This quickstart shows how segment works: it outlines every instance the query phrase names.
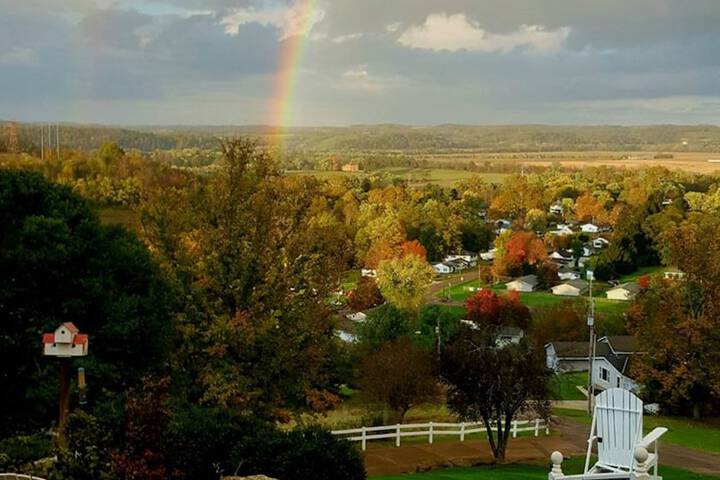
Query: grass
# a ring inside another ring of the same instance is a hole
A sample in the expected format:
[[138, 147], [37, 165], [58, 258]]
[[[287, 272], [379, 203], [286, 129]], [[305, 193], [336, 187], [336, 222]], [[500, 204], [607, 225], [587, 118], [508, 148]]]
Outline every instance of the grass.
[[341, 281], [341, 286], [344, 291], [349, 291], [354, 290], [357, 286], [361, 277], [361, 273], [360, 270], [350, 270], [345, 273]]
[[[677, 417], [653, 416], [645, 415], [644, 420], [644, 429], [646, 433], [656, 427], [661, 426], [667, 427], [669, 431], [662, 437], [661, 441], [703, 451], [720, 452], [720, 419], [699, 420]], [[553, 410], [553, 414], [569, 418], [580, 423], [591, 424], [591, 418], [583, 411], [557, 408]]]
[[[372, 477], [376, 480], [398, 480], [410, 478], [414, 480], [534, 480], [546, 478], [550, 468], [549, 466], [529, 465], [499, 465], [476, 467], [441, 469], [431, 471], [426, 473], [395, 475]], [[667, 466], [660, 464], [660, 474], [669, 480], [717, 480], [719, 477], [698, 474], [681, 469]], [[579, 457], [563, 461], [563, 470], [566, 475], [582, 473], [584, 458]]]
[[573, 372], [571, 373], [566, 373], [555, 376], [550, 383], [551, 398], [558, 400], [585, 400], [586, 398], [577, 388], [578, 385], [586, 387], [588, 382], [588, 372]]
[[[530, 308], [545, 308], [557, 305], [567, 300], [573, 300], [573, 297], [567, 297], [554, 295], [548, 291], [538, 291], [536, 292], [520, 293], [520, 299], [522, 303]], [[467, 282], [459, 283], [443, 290], [438, 295], [441, 297], [449, 296], [453, 301], [464, 301], [470, 296], [476, 293], [476, 289], [482, 286], [479, 280], [473, 280]], [[596, 312], [603, 314], [614, 315], [624, 314], [631, 302], [618, 301], [596, 296], [595, 301]], [[503, 295], [507, 295], [507, 290], [504, 284], [495, 284], [489, 287], [498, 294]], [[583, 297], [578, 297], [576, 301], [583, 301]]]
[[620, 283], [624, 283], [628, 282], [635, 281], [642, 276], [647, 275], [651, 275], [665, 270], [667, 267], [659, 266], [647, 266], [640, 268], [636, 271], [632, 273], [622, 276], [619, 280]]

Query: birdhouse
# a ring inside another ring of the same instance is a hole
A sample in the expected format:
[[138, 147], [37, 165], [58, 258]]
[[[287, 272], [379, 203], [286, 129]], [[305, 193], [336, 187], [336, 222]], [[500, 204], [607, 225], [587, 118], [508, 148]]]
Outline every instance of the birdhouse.
[[52, 333], [43, 334], [44, 355], [48, 356], [63, 357], [73, 357], [86, 356], [88, 352], [89, 339], [87, 334], [80, 334], [78, 329], [72, 322], [66, 322], [61, 325]]

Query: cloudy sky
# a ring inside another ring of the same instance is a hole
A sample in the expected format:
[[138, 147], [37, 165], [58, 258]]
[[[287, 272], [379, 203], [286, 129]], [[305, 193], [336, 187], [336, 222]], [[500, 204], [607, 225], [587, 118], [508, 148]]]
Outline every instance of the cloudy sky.
[[273, 121], [270, 111], [282, 51], [302, 35], [303, 53], [297, 72], [288, 121], [294, 125], [343, 125], [361, 123], [437, 124], [442, 123], [496, 124], [515, 123], [591, 124], [720, 123], [720, 0], [313, 0], [310, 13], [302, 8], [301, 0], [0, 0], [0, 119], [94, 122], [110, 124], [259, 124]]

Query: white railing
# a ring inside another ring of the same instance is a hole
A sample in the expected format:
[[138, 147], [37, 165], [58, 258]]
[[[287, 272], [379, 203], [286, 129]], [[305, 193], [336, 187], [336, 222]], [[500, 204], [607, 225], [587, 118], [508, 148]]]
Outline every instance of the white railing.
[[[367, 440], [395, 439], [395, 446], [400, 447], [402, 437], [416, 437], [420, 436], [428, 438], [428, 443], [432, 444], [435, 436], [458, 436], [461, 442], [465, 441], [465, 436], [474, 433], [485, 433], [486, 429], [483, 423], [477, 422], [444, 423], [439, 422], [427, 422], [429, 423], [406, 424], [400, 424], [384, 426], [364, 427], [352, 429], [334, 430], [331, 434], [339, 436], [349, 441], [361, 441], [362, 451], [366, 450]], [[539, 436], [541, 430], [544, 430], [545, 435], [549, 435], [549, 425], [547, 421], [540, 419], [533, 420], [513, 420], [512, 425], [512, 437], [516, 438], [519, 432], [533, 432], [534, 436]]]

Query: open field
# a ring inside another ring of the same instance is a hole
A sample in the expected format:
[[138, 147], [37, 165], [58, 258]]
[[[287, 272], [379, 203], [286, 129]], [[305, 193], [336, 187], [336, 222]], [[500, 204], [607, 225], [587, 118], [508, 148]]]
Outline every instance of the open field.
[[[642, 168], [659, 166], [674, 170], [680, 170], [689, 172], [707, 174], [720, 173], [720, 163], [709, 162], [712, 160], [720, 160], [720, 153], [694, 152], [669, 152], [629, 151], [625, 152], [613, 151], [587, 151], [583, 152], [563, 151], [553, 152], [482, 153], [466, 152], [418, 155], [422, 159], [445, 162], [449, 164], [461, 164], [471, 162], [477, 163], [490, 162], [510, 167], [516, 164], [518, 168], [522, 165], [544, 167], [555, 165], [570, 168], [598, 167], [603, 166], [622, 168]], [[674, 158], [653, 158], [656, 154], [669, 153]]]
[[285, 172], [288, 175], [311, 175], [320, 178], [347, 177], [357, 176], [362, 177], [374, 174], [386, 174], [406, 180], [411, 185], [416, 185], [433, 184], [445, 187], [451, 187], [456, 185], [460, 182], [476, 176], [481, 176], [487, 183], [502, 183], [509, 174], [501, 173], [475, 173], [459, 169], [435, 169], [391, 167], [369, 171], [352, 172], [332, 171], [300, 170], [293, 170]]
[[[663, 436], [662, 441], [694, 449], [720, 453], [720, 419], [693, 420], [688, 418], [645, 415], [643, 420], [646, 433], [656, 427], [661, 426], [667, 427], [669, 431]], [[590, 424], [591, 418], [583, 411], [557, 408], [553, 410], [553, 415], [567, 417], [577, 422]]]
[[[438, 469], [425, 473], [402, 475], [379, 476], [373, 478], [377, 480], [464, 480], [536, 480], [546, 478], [550, 468], [549, 466], [526, 465], [516, 465], [497, 465], [491, 466]], [[697, 474], [678, 468], [660, 465], [660, 473], [665, 478], [675, 480], [715, 480], [719, 477]], [[575, 474], [582, 473], [584, 458], [577, 457], [563, 461], [563, 470], [565, 474]]]

